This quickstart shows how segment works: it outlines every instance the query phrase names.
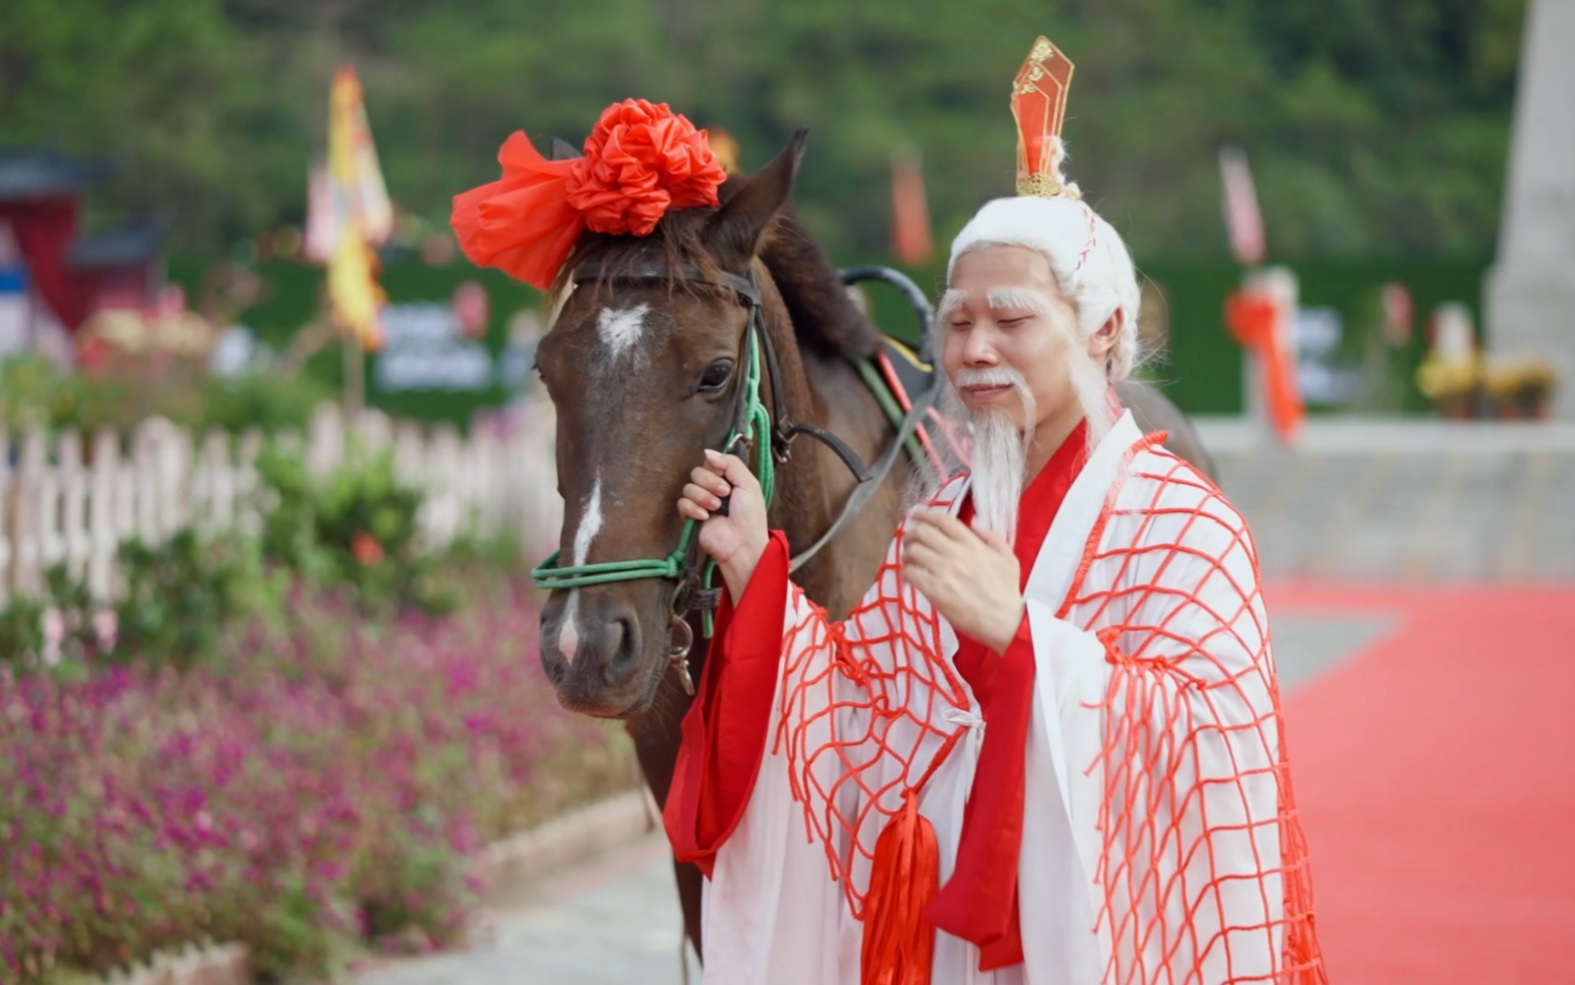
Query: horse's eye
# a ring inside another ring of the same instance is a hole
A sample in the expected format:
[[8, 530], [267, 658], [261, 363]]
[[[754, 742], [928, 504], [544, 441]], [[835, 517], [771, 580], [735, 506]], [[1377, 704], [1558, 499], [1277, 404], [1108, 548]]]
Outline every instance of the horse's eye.
[[708, 393], [717, 392], [727, 385], [733, 370], [733, 361], [725, 359], [721, 359], [711, 364], [705, 371], [701, 378], [697, 387], [697, 392]]

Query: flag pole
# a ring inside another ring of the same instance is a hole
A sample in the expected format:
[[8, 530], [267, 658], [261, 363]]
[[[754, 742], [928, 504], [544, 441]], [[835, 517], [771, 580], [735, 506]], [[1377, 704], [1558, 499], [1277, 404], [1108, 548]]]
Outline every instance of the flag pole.
[[344, 409], [347, 421], [353, 421], [358, 417], [365, 405], [365, 375], [364, 371], [365, 359], [359, 338], [354, 332], [342, 332], [343, 380], [343, 393]]

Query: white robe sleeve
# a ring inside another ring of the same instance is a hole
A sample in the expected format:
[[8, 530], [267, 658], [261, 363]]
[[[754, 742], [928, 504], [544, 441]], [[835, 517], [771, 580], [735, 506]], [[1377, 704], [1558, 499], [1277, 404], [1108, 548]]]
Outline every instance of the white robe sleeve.
[[832, 856], [846, 865], [849, 836], [837, 825], [833, 805], [850, 816], [858, 812], [857, 787], [819, 789], [803, 766], [814, 750], [857, 728], [857, 710], [837, 706], [835, 698], [858, 686], [833, 666], [849, 638], [858, 639], [860, 626], [883, 619], [882, 584], [875, 584], [848, 624], [834, 624], [790, 582], [784, 611], [782, 663], [771, 708], [773, 720], [761, 766], [740, 821], [719, 848], [704, 899], [705, 982], [720, 985], [796, 985], [807, 982], [857, 982], [862, 926], [852, 915], [842, 884], [832, 878]]
[[[1052, 977], [1030, 976], [1031, 983], [1085, 980], [1154, 981], [1200, 973], [1202, 981], [1257, 980], [1279, 968], [1284, 935], [1278, 702], [1252, 543], [1239, 516], [1219, 499], [1210, 510], [1172, 517], [1161, 511], [1113, 515], [1093, 561], [1073, 591], [1067, 620], [1041, 600], [1027, 606], [1038, 667], [1021, 881], [1024, 925], [1060, 929], [1063, 935], [1024, 933], [1029, 965], [1058, 969]], [[1035, 867], [1080, 872], [1088, 899], [1054, 900], [1031, 890]], [[1056, 955], [1071, 955], [1085, 967], [1064, 968]], [[1091, 979], [1085, 962], [1097, 958]], [[1075, 843], [1075, 858], [1062, 848]]]
[[[706, 981], [731, 985], [857, 982], [863, 929], [849, 900], [867, 888], [870, 848], [884, 819], [901, 806], [901, 792], [942, 748], [946, 735], [917, 723], [928, 721], [936, 701], [892, 669], [915, 662], [931, 668], [948, 659], [939, 624], [927, 602], [898, 580], [899, 534], [866, 597], [847, 620], [835, 624], [795, 586], [788, 584], [783, 623], [783, 658], [772, 707], [773, 722], [762, 765], [739, 823], [718, 850], [704, 910]], [[913, 706], [911, 715], [873, 714], [874, 703], [890, 708]], [[849, 762], [861, 764], [857, 780], [849, 780]], [[949, 733], [962, 727], [943, 721]]]
[[[825, 848], [807, 832], [804, 812], [790, 788], [788, 759], [769, 738], [762, 765], [741, 820], [718, 850], [711, 880], [706, 883], [703, 903], [704, 981], [710, 985], [791, 985], [802, 983], [856, 980], [857, 937], [853, 946], [854, 979], [843, 978], [838, 969], [844, 925], [851, 920], [839, 886], [830, 879]], [[777, 698], [772, 707], [779, 707], [783, 683], [779, 676]]]

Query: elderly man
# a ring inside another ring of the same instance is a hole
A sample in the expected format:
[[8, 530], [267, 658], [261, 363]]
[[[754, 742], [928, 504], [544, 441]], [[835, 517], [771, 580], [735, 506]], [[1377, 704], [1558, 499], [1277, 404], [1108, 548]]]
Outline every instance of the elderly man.
[[1217, 488], [1132, 423], [1109, 389], [1134, 366], [1139, 289], [1122, 239], [1062, 180], [1059, 124], [1071, 63], [1041, 37], [1013, 90], [1020, 131], [1019, 196], [987, 203], [954, 241], [936, 332], [946, 374], [974, 428], [973, 470], [953, 477], [903, 524], [870, 593], [845, 622], [832, 623], [789, 582], [785, 538], [767, 530], [760, 488], [741, 460], [710, 452], [677, 507], [702, 524], [699, 544], [718, 562], [728, 593], [665, 813], [677, 853], [706, 869], [706, 981], [756, 983], [1189, 983], [1322, 981], [1306, 858], [1287, 772], [1275, 674], [1251, 533]]

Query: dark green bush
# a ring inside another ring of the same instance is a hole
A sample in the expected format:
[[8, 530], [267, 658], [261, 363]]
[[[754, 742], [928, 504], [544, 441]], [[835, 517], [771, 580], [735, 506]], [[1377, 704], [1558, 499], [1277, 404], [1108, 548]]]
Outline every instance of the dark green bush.
[[180, 670], [220, 654], [224, 630], [246, 614], [277, 618], [288, 579], [285, 572], [265, 570], [256, 540], [233, 534], [204, 537], [187, 528], [156, 547], [133, 541], [119, 553], [127, 591], [115, 608], [117, 631], [113, 658], [177, 666]]
[[322, 480], [312, 478], [299, 455], [271, 447], [259, 459], [258, 470], [275, 497], [264, 524], [263, 551], [266, 558], [314, 581], [353, 585], [364, 607], [385, 611], [415, 607], [430, 612], [450, 611], [458, 601], [443, 586], [438, 571], [444, 557], [420, 544], [418, 518], [422, 500], [421, 492], [397, 480], [390, 454], [358, 455]]

